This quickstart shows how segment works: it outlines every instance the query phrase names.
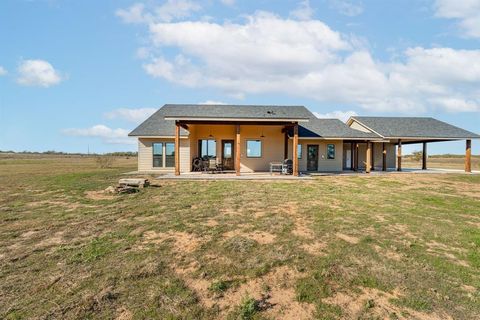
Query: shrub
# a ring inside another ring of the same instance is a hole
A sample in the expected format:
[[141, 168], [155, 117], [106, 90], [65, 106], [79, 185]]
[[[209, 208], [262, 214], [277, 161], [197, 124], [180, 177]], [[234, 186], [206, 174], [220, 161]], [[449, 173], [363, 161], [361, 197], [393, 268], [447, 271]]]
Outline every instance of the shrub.
[[412, 151], [412, 156], [413, 160], [417, 161], [418, 162], [422, 159], [423, 155], [423, 152], [421, 151], [414, 151], [413, 153]]
[[112, 168], [114, 161], [114, 157], [110, 156], [100, 156], [96, 157], [96, 162], [99, 167], [103, 169], [106, 168]]

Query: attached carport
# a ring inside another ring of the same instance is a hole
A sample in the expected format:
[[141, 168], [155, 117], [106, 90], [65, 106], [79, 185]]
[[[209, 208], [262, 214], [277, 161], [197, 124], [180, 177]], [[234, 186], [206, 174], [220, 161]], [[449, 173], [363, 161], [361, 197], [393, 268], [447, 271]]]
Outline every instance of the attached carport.
[[[393, 144], [397, 147], [396, 155], [397, 157], [397, 171], [402, 171], [402, 145], [415, 144], [422, 144], [423, 148], [422, 167], [423, 171], [427, 169], [427, 143], [466, 140], [465, 157], [465, 172], [471, 172], [471, 151], [472, 139], [480, 139], [480, 135], [429, 117], [360, 117], [354, 116], [347, 121], [347, 125], [354, 129], [377, 134], [385, 142]], [[366, 172], [370, 171], [371, 167], [371, 142], [367, 140], [367, 157]]]

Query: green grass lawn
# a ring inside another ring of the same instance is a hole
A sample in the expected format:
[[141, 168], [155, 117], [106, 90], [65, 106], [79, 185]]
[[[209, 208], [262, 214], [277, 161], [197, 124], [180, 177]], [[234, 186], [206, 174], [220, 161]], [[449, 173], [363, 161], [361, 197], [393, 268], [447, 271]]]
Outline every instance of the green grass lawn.
[[127, 319], [338, 319], [431, 319], [471, 319], [480, 317], [480, 176], [442, 174], [438, 175], [335, 176], [306, 181], [156, 181], [157, 187], [149, 187], [136, 194], [112, 196], [98, 192], [117, 182], [122, 172], [135, 170], [135, 159], [117, 159], [112, 169], [98, 169], [93, 158], [67, 157], [21, 157], [0, 158], [0, 318], [11, 319], [40, 318], [45, 319], [110, 318]]

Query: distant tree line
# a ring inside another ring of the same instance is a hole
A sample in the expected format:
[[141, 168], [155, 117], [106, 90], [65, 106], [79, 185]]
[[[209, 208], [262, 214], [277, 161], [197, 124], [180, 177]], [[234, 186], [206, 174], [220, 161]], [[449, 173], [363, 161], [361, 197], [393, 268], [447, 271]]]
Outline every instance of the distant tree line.
[[73, 156], [71, 155], [82, 156], [99, 156], [104, 155], [102, 156], [124, 157], [132, 157], [137, 156], [137, 152], [124, 151], [126, 152], [113, 152], [101, 154], [95, 153], [89, 153], [91, 154], [83, 153], [72, 153], [50, 150], [42, 152], [25, 151], [17, 152], [10, 150], [0, 150], [0, 154], [3, 153], [3, 154], [7, 153], [16, 154], [22, 154], [55, 155], [68, 155]]

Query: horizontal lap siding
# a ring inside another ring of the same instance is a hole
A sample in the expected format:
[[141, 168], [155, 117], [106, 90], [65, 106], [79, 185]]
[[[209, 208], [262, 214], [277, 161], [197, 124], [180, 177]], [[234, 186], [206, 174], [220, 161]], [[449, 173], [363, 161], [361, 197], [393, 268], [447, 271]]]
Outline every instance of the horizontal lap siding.
[[[173, 171], [174, 167], [162, 168], [153, 167], [153, 151], [152, 147], [153, 143], [160, 142], [174, 142], [174, 139], [156, 138], [138, 138], [138, 171]], [[190, 144], [188, 139], [180, 139], [180, 169], [182, 172], [186, 172], [190, 171]]]

